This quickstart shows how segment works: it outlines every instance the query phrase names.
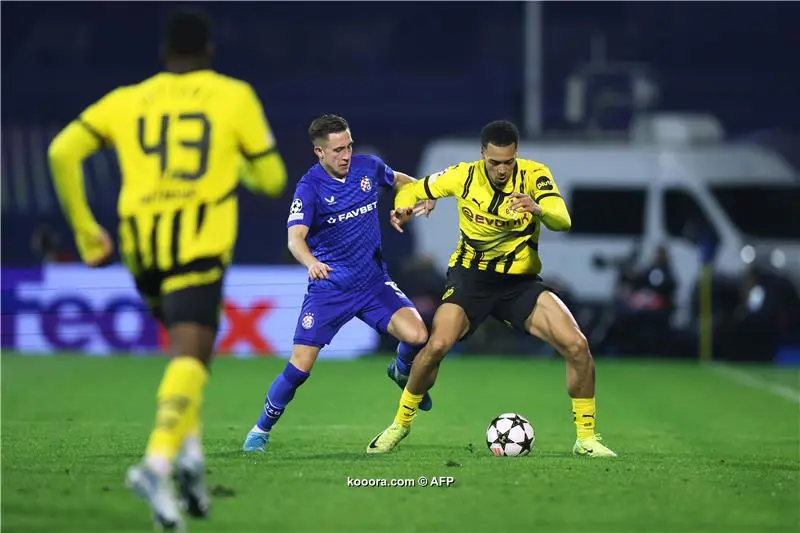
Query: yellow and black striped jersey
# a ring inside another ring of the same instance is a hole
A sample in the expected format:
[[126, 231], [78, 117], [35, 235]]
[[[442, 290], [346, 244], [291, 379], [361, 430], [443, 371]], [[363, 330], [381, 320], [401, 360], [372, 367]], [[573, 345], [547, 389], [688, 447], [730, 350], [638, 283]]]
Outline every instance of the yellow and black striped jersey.
[[[77, 231], [91, 233], [96, 225], [82, 189], [81, 161], [102, 146], [113, 145], [119, 158], [122, 181], [118, 204], [120, 219], [120, 250], [127, 264], [166, 271], [199, 258], [222, 256], [226, 262], [230, 259], [238, 234], [238, 208], [236, 190], [241, 178], [248, 186], [274, 196], [280, 195], [286, 184], [286, 171], [261, 104], [253, 88], [246, 82], [219, 74], [212, 70], [201, 70], [181, 74], [162, 72], [137, 84], [115, 89], [90, 106], [55, 138], [50, 147], [51, 168], [56, 187], [68, 218]], [[136, 256], [136, 261], [126, 259]]]
[[[543, 164], [531, 160], [517, 159], [513, 174], [502, 189], [497, 188], [487, 177], [483, 160], [458, 164], [402, 187], [395, 198], [395, 208], [411, 207], [419, 200], [454, 196], [457, 200], [461, 236], [457, 246], [449, 261], [449, 265], [509, 274], [539, 274], [542, 267], [538, 251], [539, 237], [542, 223], [551, 230], [566, 231], [570, 226], [570, 216], [549, 169]], [[514, 191], [529, 194], [543, 209], [542, 215], [535, 217], [528, 213], [511, 212], [508, 206]]]
[[122, 178], [122, 185], [118, 206], [121, 217], [147, 210], [154, 211], [219, 200], [234, 191], [239, 181], [242, 157], [253, 159], [263, 157], [276, 149], [276, 143], [256, 93], [247, 82], [219, 74], [211, 69], [181, 74], [163, 72], [135, 85], [120, 87], [86, 109], [77, 122], [95, 134], [100, 142], [113, 145], [119, 156]]

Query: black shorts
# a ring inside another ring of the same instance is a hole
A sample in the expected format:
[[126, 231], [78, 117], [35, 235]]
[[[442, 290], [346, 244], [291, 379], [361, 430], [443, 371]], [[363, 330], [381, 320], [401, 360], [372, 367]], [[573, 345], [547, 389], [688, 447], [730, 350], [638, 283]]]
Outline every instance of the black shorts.
[[469, 330], [460, 340], [466, 339], [490, 316], [522, 332], [526, 332], [525, 322], [532, 312], [541, 293], [547, 291], [557, 294], [555, 290], [545, 284], [539, 275], [513, 275], [452, 266], [447, 272], [447, 279], [441, 303], [450, 303], [458, 305], [463, 308], [470, 322]]
[[192, 323], [218, 329], [222, 304], [225, 264], [220, 258], [203, 258], [180, 265], [168, 271], [145, 270], [134, 277], [137, 290], [150, 309], [153, 316], [167, 328], [178, 323]]

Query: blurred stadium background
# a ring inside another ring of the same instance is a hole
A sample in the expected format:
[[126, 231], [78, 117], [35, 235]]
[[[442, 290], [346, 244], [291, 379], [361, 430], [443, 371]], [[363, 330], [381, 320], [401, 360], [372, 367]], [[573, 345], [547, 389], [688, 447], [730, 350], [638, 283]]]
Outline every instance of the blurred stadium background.
[[[203, 3], [215, 20], [216, 70], [249, 80], [262, 99], [293, 181], [315, 162], [304, 131], [312, 117], [332, 111], [349, 119], [359, 150], [380, 153], [390, 165], [420, 177], [458, 161], [478, 159], [478, 134], [483, 124], [498, 117], [515, 121], [526, 136], [520, 154], [550, 165], [575, 221], [572, 234], [542, 237], [543, 276], [561, 290], [590, 339], [597, 357], [649, 356], [800, 363], [800, 107], [797, 102], [798, 4], [788, 3], [622, 3], [593, 2], [257, 3]], [[46, 148], [54, 133], [95, 99], [116, 86], [147, 78], [159, 69], [159, 22], [172, 3], [14, 3], [2, 5], [2, 347], [16, 352], [150, 353], [163, 341], [119, 266], [92, 273], [78, 265], [71, 236], [59, 211], [46, 164]], [[241, 231], [229, 283], [220, 351], [245, 356], [286, 355], [305, 286], [303, 269], [295, 265], [285, 247], [285, 223], [292, 185], [278, 202], [243, 194]], [[384, 246], [393, 276], [429, 319], [438, 302], [446, 259], [457, 240], [453, 204], [442, 201], [430, 221], [417, 222], [402, 236], [384, 227]], [[118, 172], [113, 152], [96, 155], [86, 166], [90, 203], [101, 222], [114, 231]], [[489, 322], [459, 353], [548, 355], [548, 347]], [[392, 349], [393, 343], [352, 322], [322, 356], [347, 358]], [[383, 196], [382, 209], [388, 212], [392, 198]]]

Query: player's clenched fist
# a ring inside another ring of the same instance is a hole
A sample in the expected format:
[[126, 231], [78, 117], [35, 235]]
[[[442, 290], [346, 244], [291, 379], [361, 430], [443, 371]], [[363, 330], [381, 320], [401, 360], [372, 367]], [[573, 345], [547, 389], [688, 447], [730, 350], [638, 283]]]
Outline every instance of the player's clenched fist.
[[75, 236], [77, 246], [80, 256], [86, 265], [93, 268], [96, 267], [106, 266], [109, 262], [114, 249], [113, 242], [108, 234], [103, 228], [96, 227], [88, 231], [76, 231]]
[[310, 266], [308, 270], [309, 276], [312, 280], [319, 280], [328, 278], [328, 273], [332, 271], [332, 268], [327, 265], [327, 264], [317, 261]]
[[402, 226], [409, 221], [412, 216], [414, 209], [410, 207], [408, 208], [401, 208], [395, 209], [390, 211], [390, 223], [398, 232], [403, 233]]
[[518, 192], [511, 193], [511, 199], [507, 209], [520, 213], [525, 212], [530, 213], [535, 216], [541, 215], [542, 209], [529, 195]]

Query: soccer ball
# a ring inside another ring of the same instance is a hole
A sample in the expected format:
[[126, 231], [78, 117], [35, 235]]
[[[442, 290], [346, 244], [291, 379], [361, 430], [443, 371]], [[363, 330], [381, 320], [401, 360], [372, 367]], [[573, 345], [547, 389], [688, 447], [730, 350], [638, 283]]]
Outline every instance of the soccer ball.
[[535, 441], [535, 434], [532, 426], [526, 418], [516, 413], [504, 413], [493, 419], [486, 431], [487, 445], [492, 453], [497, 456], [523, 456], [529, 454]]

